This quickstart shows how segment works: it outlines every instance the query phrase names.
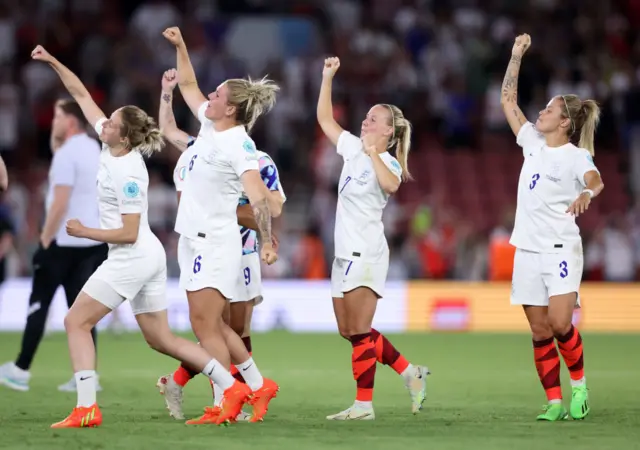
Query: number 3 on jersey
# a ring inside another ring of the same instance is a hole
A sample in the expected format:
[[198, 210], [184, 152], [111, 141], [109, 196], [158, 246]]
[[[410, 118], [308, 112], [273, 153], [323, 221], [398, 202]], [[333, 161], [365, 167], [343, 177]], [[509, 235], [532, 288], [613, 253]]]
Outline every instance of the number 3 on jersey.
[[532, 190], [534, 189], [536, 185], [538, 180], [540, 179], [540, 175], [537, 173], [532, 176], [531, 182], [529, 186], [529, 189]]

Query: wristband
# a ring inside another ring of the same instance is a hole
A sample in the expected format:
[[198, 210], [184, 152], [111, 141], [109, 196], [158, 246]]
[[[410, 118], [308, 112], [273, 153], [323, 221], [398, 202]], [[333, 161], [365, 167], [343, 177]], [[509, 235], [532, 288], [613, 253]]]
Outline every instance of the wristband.
[[593, 190], [589, 189], [585, 189], [581, 192], [584, 193], [588, 193], [590, 196], [590, 198], [593, 198], [594, 196], [595, 195]]

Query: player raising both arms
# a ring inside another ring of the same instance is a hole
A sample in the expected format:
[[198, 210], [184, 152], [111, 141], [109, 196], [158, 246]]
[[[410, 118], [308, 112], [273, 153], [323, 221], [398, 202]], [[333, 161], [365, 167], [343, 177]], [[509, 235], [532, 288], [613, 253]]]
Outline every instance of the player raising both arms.
[[[250, 331], [250, 325], [254, 306], [262, 301], [260, 260], [257, 247], [256, 224], [247, 198], [243, 196], [240, 200], [237, 210], [237, 216], [243, 243], [242, 269], [237, 282], [237, 297], [231, 300], [224, 315], [225, 322], [241, 337], [247, 351], [252, 354]], [[183, 152], [174, 171], [174, 179], [179, 201], [182, 185], [188, 174], [187, 168], [193, 155], [192, 144], [195, 139], [177, 127], [172, 109], [173, 90], [178, 82], [176, 69], [171, 69], [164, 73], [162, 81], [162, 95], [159, 116], [159, 122], [164, 136], [178, 149]], [[199, 373], [182, 364], [174, 373], [160, 378], [157, 385], [163, 395], [171, 415], [177, 419], [182, 419], [182, 388]], [[285, 198], [275, 165], [266, 153], [258, 151], [261, 177], [274, 199], [277, 210], [272, 212], [273, 217], [279, 216]], [[219, 414], [222, 397], [221, 389], [215, 384], [214, 391], [214, 408], [208, 408], [207, 413], [201, 419], [206, 421]], [[244, 381], [236, 366], [232, 365], [231, 372], [235, 378]], [[247, 420], [251, 417], [243, 412], [237, 418], [237, 420]]]
[[267, 80], [254, 81], [241, 79], [227, 80], [206, 98], [199, 89], [184, 41], [178, 28], [174, 27], [163, 32], [166, 39], [176, 46], [178, 82], [184, 100], [201, 123], [181, 195], [175, 229], [181, 235], [179, 242], [180, 286], [187, 291], [192, 328], [201, 345], [228, 367], [232, 363], [241, 370], [246, 383], [217, 383], [225, 392], [221, 411], [205, 410], [205, 415], [194, 423], [220, 423], [237, 417], [246, 401], [253, 405], [252, 422], [261, 421], [266, 413], [270, 400], [275, 397], [279, 388], [276, 383], [263, 377], [237, 334], [221, 320], [229, 300], [236, 298], [236, 281], [242, 265], [242, 241], [238, 229], [236, 211], [241, 193], [245, 192], [253, 208], [255, 219], [260, 231], [262, 260], [270, 264], [277, 260], [277, 255], [273, 248], [271, 232], [271, 216], [275, 210], [273, 199], [260, 177], [258, 155], [254, 143], [248, 134], [260, 115], [269, 111], [275, 103], [278, 86]]
[[575, 419], [584, 419], [590, 410], [583, 366], [583, 345], [581, 336], [572, 324], [573, 310], [580, 305], [579, 290], [583, 268], [583, 254], [581, 236], [574, 218], [587, 210], [592, 198], [598, 195], [604, 187], [599, 173], [593, 162], [595, 130], [599, 121], [600, 110], [594, 100], [582, 100], [575, 95], [563, 95], [552, 98], [540, 112], [535, 125], [527, 121], [517, 103], [518, 74], [523, 56], [531, 44], [530, 36], [525, 34], [516, 38], [503, 83], [501, 101], [507, 120], [523, 151], [524, 161], [519, 179], [515, 224], [510, 243], [516, 247], [512, 284], [511, 304], [522, 305], [532, 332], [535, 363], [538, 374], [548, 399], [548, 404], [538, 420], [556, 421], [567, 418], [568, 414], [562, 403], [560, 380], [560, 361], [554, 338], [570, 372], [572, 391], [570, 414]]
[[[410, 146], [411, 125], [395, 105], [379, 104], [372, 107], [362, 123], [360, 138], [342, 129], [333, 117], [331, 97], [332, 80], [340, 65], [338, 58], [327, 58], [325, 62], [317, 109], [317, 119], [324, 133], [337, 148], [344, 161], [339, 187], [335, 234], [335, 256], [331, 277], [333, 304], [340, 334], [352, 344], [352, 367], [357, 386], [356, 400], [351, 408], [326, 418], [332, 420], [371, 420], [375, 418], [372, 402], [376, 362], [391, 366], [403, 378], [411, 396], [414, 415], [420, 410], [426, 397], [426, 377], [429, 373], [426, 367], [411, 365], [384, 336], [371, 327], [378, 300], [383, 297], [389, 262], [389, 250], [384, 233], [382, 214], [389, 197], [397, 191], [402, 181], [410, 179], [407, 163]], [[395, 147], [397, 160], [388, 151]]]
[[108, 258], [87, 281], [65, 319], [70, 354], [77, 384], [77, 405], [65, 420], [52, 425], [53, 428], [95, 427], [102, 423], [102, 415], [96, 401], [95, 350], [90, 330], [106, 315], [126, 300], [130, 300], [131, 306], [145, 339], [152, 348], [201, 369], [219, 382], [233, 381], [231, 374], [197, 344], [173, 335], [169, 327], [166, 310], [166, 257], [163, 246], [150, 229], [147, 217], [147, 201], [148, 173], [142, 156], [161, 150], [164, 144], [160, 131], [145, 112], [134, 106], [125, 106], [117, 110], [107, 119], [78, 77], [40, 46], [32, 51], [32, 58], [46, 62], [54, 69], [104, 143], [97, 180], [101, 229], [87, 228], [75, 219], [67, 221], [66, 228], [68, 235], [110, 244]]

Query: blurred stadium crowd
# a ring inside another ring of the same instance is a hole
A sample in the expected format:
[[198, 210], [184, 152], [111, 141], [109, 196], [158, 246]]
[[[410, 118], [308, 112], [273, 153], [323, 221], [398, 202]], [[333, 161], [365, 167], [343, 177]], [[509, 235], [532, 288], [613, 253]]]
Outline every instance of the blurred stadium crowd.
[[[280, 262], [263, 270], [265, 277], [326, 279], [333, 249], [333, 224], [341, 159], [319, 131], [314, 116], [323, 58], [329, 54], [341, 57], [341, 68], [336, 78], [334, 107], [343, 125], [356, 133], [369, 106], [378, 102], [397, 104], [414, 125], [415, 139], [409, 166], [417, 180], [402, 187], [385, 212], [386, 229], [391, 249], [390, 279], [424, 278], [472, 280], [510, 278], [512, 251], [507, 243], [513, 216], [517, 181], [522, 155], [507, 127], [499, 103], [500, 86], [515, 34], [527, 31], [534, 42], [524, 60], [520, 80], [520, 103], [530, 121], [555, 93], [574, 93], [598, 100], [604, 110], [594, 158], [601, 171], [606, 189], [580, 221], [585, 242], [585, 276], [589, 279], [623, 281], [638, 279], [640, 260], [640, 80], [640, 0], [448, 0], [3, 0], [0, 4], [0, 149], [10, 171], [10, 188], [0, 205], [0, 220], [13, 225], [0, 227], [0, 256], [7, 261], [8, 276], [29, 275], [31, 254], [37, 245], [43, 214], [50, 151], [49, 137], [54, 101], [64, 92], [53, 70], [28, 58], [38, 42], [78, 74], [107, 113], [124, 104], [135, 104], [154, 114], [159, 106], [161, 73], [175, 64], [175, 51], [160, 34], [171, 25], [181, 26], [203, 92], [211, 92], [224, 78], [269, 75], [283, 86], [277, 107], [256, 128], [253, 140], [276, 160], [288, 199], [282, 218], [274, 225], [281, 242]], [[172, 231], [177, 199], [170, 178], [179, 152], [170, 147], [150, 161], [149, 221], [166, 245], [171, 275], [177, 275], [176, 236]], [[198, 126], [178, 97], [174, 103], [178, 125], [195, 134]]]

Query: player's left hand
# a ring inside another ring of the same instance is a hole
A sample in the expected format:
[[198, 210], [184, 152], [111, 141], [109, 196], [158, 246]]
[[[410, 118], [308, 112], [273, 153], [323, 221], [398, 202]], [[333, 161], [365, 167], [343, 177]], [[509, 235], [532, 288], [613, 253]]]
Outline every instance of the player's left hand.
[[66, 222], [66, 231], [69, 236], [76, 237], [84, 237], [85, 228], [82, 224], [78, 219], [71, 219]]
[[277, 261], [278, 257], [277, 253], [273, 248], [272, 244], [268, 243], [263, 243], [261, 250], [261, 260], [269, 265], [271, 265]]
[[577, 217], [587, 211], [589, 207], [591, 200], [591, 196], [588, 192], [583, 192], [569, 207], [566, 211], [572, 215]]

